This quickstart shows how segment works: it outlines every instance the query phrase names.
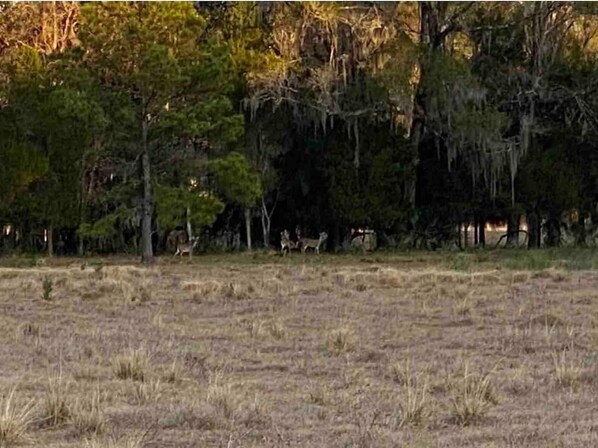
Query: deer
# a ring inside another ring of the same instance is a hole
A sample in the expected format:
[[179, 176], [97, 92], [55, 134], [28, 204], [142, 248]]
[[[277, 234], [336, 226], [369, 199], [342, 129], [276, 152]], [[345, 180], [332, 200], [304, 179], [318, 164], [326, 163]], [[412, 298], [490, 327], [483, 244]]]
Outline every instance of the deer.
[[192, 259], [192, 256], [193, 250], [197, 244], [199, 239], [191, 237], [188, 242], [184, 243], [182, 242], [178, 242], [176, 246], [176, 251], [173, 257], [176, 257], [178, 254], [182, 259], [182, 257], [185, 253], [189, 253], [189, 258]]
[[285, 253], [286, 248], [286, 252], [290, 253], [291, 250], [297, 248], [297, 243], [291, 240], [289, 232], [285, 229], [281, 234], [281, 252], [284, 257]]
[[307, 248], [313, 248], [316, 254], [319, 254], [319, 250], [321, 245], [325, 242], [328, 236], [326, 232], [321, 232], [319, 235], [319, 239], [302, 238], [298, 241], [297, 245], [301, 245], [301, 250], [305, 255]]

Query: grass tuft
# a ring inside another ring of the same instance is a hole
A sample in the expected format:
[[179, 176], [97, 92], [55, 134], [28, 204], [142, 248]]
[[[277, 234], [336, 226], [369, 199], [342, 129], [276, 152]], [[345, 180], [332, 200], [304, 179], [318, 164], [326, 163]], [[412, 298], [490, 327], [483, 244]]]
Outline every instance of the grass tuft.
[[114, 373], [117, 378], [125, 380], [130, 379], [143, 382], [145, 379], [149, 361], [149, 357], [146, 351], [141, 349], [131, 351], [128, 353], [117, 356], [113, 362], [113, 367]]
[[554, 369], [554, 374], [557, 384], [563, 387], [568, 387], [574, 390], [578, 389], [581, 383], [582, 375], [583, 371], [581, 363], [578, 361], [572, 360], [567, 362], [565, 349], [560, 353], [560, 356], [555, 353], [552, 353]]
[[132, 395], [136, 403], [139, 404], [157, 403], [162, 395], [163, 389], [162, 385], [159, 379], [157, 380], [150, 380], [146, 382], [137, 382], [133, 383]]
[[72, 408], [71, 417], [71, 421], [78, 434], [87, 434], [91, 433], [96, 434], [103, 432], [107, 424], [107, 419], [101, 405], [101, 395], [99, 390], [95, 390], [92, 394], [90, 398], [78, 400]]
[[210, 375], [206, 398], [207, 402], [216, 408], [225, 418], [230, 419], [233, 417], [236, 406], [236, 398], [232, 390], [232, 384], [224, 379], [222, 372], [215, 372]]
[[13, 388], [0, 402], [0, 447], [7, 447], [12, 446], [25, 440], [27, 431], [30, 425], [33, 421], [33, 415], [36, 408], [33, 401], [20, 406], [15, 403], [15, 389]]
[[61, 371], [57, 376], [50, 377], [46, 386], [45, 395], [43, 403], [42, 418], [42, 422], [47, 426], [55, 426], [63, 424], [70, 418], [71, 412], [68, 394], [70, 386], [69, 382], [63, 378]]
[[329, 350], [335, 354], [340, 354], [348, 352], [353, 350], [355, 345], [355, 340], [354, 335], [350, 328], [346, 327], [340, 327], [342, 328], [335, 329], [330, 332], [328, 336], [328, 346]]
[[399, 404], [399, 411], [397, 417], [399, 427], [408, 426], [418, 426], [431, 414], [428, 401], [428, 378], [422, 379], [421, 376], [413, 373], [411, 367], [409, 360], [404, 363], [394, 362], [390, 367], [391, 374], [394, 380], [402, 386], [402, 394]]
[[471, 425], [487, 414], [491, 407], [497, 403], [490, 376], [490, 372], [485, 374], [480, 374], [470, 373], [468, 364], [466, 365], [464, 371], [463, 377], [455, 387], [451, 401], [455, 420], [459, 425], [466, 426]]

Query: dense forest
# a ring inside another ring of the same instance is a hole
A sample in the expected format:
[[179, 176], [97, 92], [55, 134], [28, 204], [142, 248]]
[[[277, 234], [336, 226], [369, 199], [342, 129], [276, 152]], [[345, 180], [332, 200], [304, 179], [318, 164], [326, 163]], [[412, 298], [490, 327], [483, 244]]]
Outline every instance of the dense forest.
[[551, 2], [409, 2], [151, 3], [3, 2], [0, 11], [0, 253], [45, 251], [49, 254], [136, 253], [148, 264], [156, 253], [171, 252], [176, 241], [197, 235], [201, 251], [277, 246], [284, 228], [313, 236], [324, 230], [329, 234], [328, 251], [345, 247], [352, 228], [366, 227], [376, 231], [380, 245], [401, 248], [463, 247], [462, 226], [474, 226], [476, 243], [483, 246], [485, 222], [507, 222], [506, 245], [516, 245], [524, 222], [529, 248], [562, 245], [566, 232], [575, 245], [595, 244], [598, 213], [598, 8], [591, 3]]

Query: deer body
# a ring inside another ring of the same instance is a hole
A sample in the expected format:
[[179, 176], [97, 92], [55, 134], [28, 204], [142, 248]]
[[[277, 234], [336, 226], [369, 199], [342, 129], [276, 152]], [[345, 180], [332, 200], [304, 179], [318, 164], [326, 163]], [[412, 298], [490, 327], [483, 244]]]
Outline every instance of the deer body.
[[321, 232], [319, 238], [320, 239], [314, 239], [304, 238], [300, 239], [298, 243], [301, 247], [303, 253], [305, 253], [308, 248], [313, 248], [316, 254], [319, 254], [320, 247], [326, 240], [328, 236], [326, 232]]
[[196, 238], [192, 238], [186, 243], [177, 243], [176, 250], [176, 251], [174, 255], [175, 258], [178, 254], [182, 259], [182, 257], [185, 253], [189, 253], [189, 258], [192, 258], [193, 249], [194, 249], [197, 243], [198, 242]]
[[284, 256], [285, 254], [285, 250], [290, 253], [291, 250], [297, 248], [297, 243], [291, 240], [290, 237], [288, 230], [284, 230], [281, 234], [281, 252]]

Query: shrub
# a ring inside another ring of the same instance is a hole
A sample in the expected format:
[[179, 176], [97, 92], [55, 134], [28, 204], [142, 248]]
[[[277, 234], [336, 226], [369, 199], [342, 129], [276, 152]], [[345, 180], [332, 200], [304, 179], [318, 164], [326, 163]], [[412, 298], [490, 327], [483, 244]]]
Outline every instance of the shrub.
[[53, 281], [51, 276], [49, 275], [45, 275], [42, 282], [42, 288], [43, 292], [42, 299], [46, 301], [50, 301], [53, 299], [52, 295], [53, 285]]

